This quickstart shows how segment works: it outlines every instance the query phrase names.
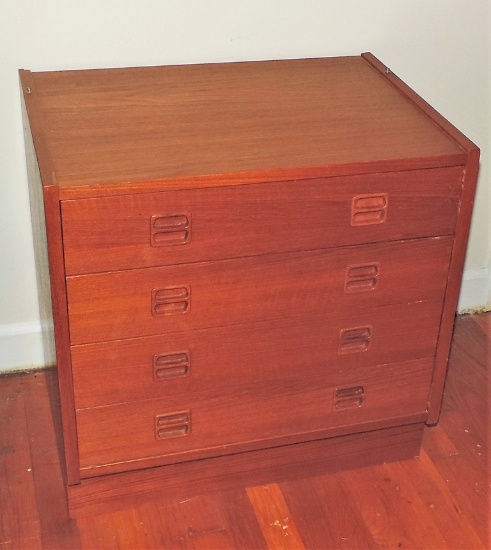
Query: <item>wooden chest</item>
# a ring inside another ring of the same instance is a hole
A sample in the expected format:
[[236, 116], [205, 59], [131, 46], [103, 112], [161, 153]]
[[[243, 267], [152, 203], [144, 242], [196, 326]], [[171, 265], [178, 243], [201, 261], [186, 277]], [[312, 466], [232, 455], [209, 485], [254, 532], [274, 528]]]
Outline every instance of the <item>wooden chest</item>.
[[221, 487], [235, 479], [248, 482], [417, 455], [424, 424], [435, 424], [438, 418], [469, 227], [480, 151], [369, 53], [359, 57], [36, 73], [20, 71], [25, 111], [26, 142], [39, 274], [50, 285], [59, 377], [69, 501], [73, 512], [98, 503], [175, 491], [189, 483]]

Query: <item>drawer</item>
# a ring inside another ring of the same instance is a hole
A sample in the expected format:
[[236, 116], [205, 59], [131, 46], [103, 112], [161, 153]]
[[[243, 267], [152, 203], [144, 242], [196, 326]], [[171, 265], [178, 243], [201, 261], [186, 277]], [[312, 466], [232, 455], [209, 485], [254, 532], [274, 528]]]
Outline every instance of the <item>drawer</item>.
[[254, 322], [287, 317], [304, 316], [401, 303], [443, 298], [452, 243], [451, 236], [414, 241], [398, 242], [278, 255], [252, 257], [230, 260], [68, 277], [67, 283], [71, 344], [79, 344]]
[[291, 318], [245, 325], [214, 328], [141, 338], [75, 346], [71, 349], [75, 404], [78, 409], [132, 401], [207, 392], [220, 388], [227, 390], [260, 382], [274, 385], [281, 384], [286, 380], [316, 380], [321, 387], [327, 381], [334, 386], [341, 383], [343, 379], [373, 365], [393, 363], [433, 356], [437, 341], [442, 301], [428, 301], [378, 307], [371, 310], [350, 310], [336, 314]]
[[271, 446], [285, 442], [303, 441], [325, 435], [335, 428], [350, 426], [354, 432], [356, 426], [391, 418], [394, 424], [415, 414], [425, 414], [432, 373], [433, 359], [424, 359], [416, 361], [362, 368], [344, 372], [337, 386], [308, 379], [256, 384], [242, 387], [241, 391], [215, 391], [86, 409], [77, 411], [77, 425], [82, 477], [145, 466], [145, 459], [162, 464]]
[[462, 167], [296, 181], [159, 192], [63, 201], [61, 206], [66, 271], [68, 275], [204, 261], [271, 253], [317, 249], [374, 242], [450, 234], [454, 231], [460, 196]]

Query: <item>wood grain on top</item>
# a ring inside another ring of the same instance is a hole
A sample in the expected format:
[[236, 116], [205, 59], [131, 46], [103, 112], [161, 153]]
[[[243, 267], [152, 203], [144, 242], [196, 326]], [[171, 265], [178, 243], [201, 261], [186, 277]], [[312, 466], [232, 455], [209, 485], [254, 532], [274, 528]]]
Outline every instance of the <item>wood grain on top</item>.
[[96, 185], [122, 185], [145, 181], [158, 181], [232, 175], [259, 182], [261, 173], [268, 173], [268, 179], [296, 169], [303, 176], [333, 173], [331, 167], [375, 163], [381, 166], [410, 167], [416, 162], [430, 167], [465, 163], [464, 150], [383, 76], [361, 57], [298, 60], [32, 73], [21, 71], [24, 92], [29, 85], [32, 91], [25, 96], [30, 117], [43, 135], [54, 181], [62, 188]]

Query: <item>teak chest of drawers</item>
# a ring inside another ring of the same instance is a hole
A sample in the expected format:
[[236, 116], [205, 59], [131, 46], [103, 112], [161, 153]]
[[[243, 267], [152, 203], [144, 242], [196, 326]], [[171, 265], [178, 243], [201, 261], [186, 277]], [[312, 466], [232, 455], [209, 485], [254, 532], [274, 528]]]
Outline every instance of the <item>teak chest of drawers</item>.
[[417, 455], [424, 425], [437, 423], [467, 241], [479, 159], [478, 149], [369, 53], [359, 57], [36, 73], [21, 71], [30, 184], [40, 279], [52, 294], [42, 302], [47, 317], [52, 302], [65, 449], [68, 495], [72, 513], [99, 504], [179, 491], [189, 482], [199, 489], [225, 487], [235, 479], [248, 482]]

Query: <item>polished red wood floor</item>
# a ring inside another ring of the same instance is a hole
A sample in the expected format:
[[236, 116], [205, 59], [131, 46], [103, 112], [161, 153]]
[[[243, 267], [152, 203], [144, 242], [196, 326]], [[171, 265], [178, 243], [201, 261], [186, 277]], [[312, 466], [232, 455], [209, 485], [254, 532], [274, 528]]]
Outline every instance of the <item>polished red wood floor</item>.
[[35, 374], [0, 377], [0, 550], [35, 549], [191, 549], [366, 549], [373, 548], [466, 549], [491, 548], [489, 536], [489, 419], [491, 328], [491, 313], [459, 318], [456, 326], [441, 419], [436, 427], [426, 429], [420, 458], [312, 478], [306, 470], [304, 478], [293, 481], [256, 486], [177, 499], [162, 498], [134, 508], [69, 519], [62, 480], [60, 428], [56, 399], [56, 374], [54, 369]]

